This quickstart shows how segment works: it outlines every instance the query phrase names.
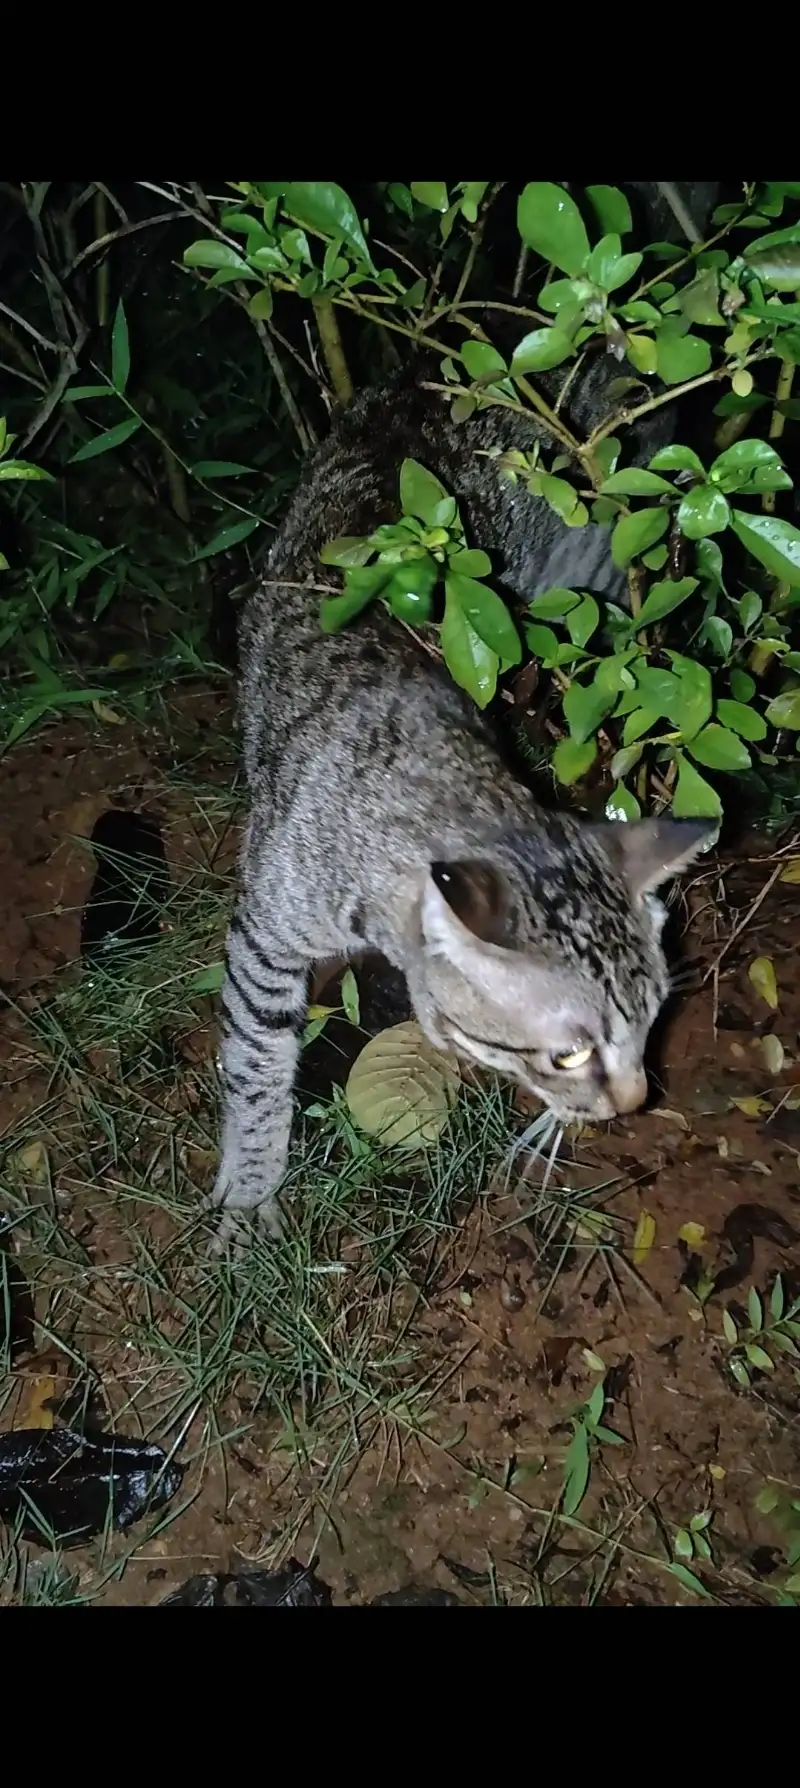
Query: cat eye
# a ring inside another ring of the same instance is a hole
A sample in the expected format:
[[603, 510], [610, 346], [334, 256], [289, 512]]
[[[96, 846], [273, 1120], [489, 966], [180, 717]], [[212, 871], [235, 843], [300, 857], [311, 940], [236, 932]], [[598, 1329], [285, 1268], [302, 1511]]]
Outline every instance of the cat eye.
[[570, 1051], [555, 1053], [551, 1055], [551, 1063], [557, 1070], [573, 1070], [581, 1068], [589, 1062], [594, 1052], [592, 1046], [588, 1046]]

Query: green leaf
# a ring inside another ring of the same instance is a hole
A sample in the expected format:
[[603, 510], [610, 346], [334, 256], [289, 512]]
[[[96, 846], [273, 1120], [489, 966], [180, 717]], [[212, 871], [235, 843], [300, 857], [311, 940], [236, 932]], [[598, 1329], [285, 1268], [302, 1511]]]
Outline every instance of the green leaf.
[[679, 292], [678, 297], [681, 312], [693, 323], [703, 326], [725, 326], [725, 320], [719, 310], [719, 278], [716, 269], [710, 268], [704, 270], [692, 281]]
[[673, 444], [663, 448], [656, 453], [649, 463], [650, 471], [683, 470], [692, 470], [705, 479], [705, 470], [702, 462], [696, 452], [689, 447], [679, 444]]
[[750, 1365], [761, 1371], [771, 1372], [775, 1370], [774, 1362], [764, 1348], [752, 1343], [745, 1343], [745, 1355]]
[[63, 396], [63, 402], [76, 402], [80, 400], [84, 400], [113, 397], [116, 393], [113, 386], [110, 382], [104, 385], [79, 385], [68, 387]]
[[597, 603], [592, 596], [586, 594], [575, 609], [571, 610], [566, 619], [567, 630], [573, 643], [580, 647], [584, 647], [600, 623], [600, 611]]
[[[754, 251], [746, 256], [749, 268], [764, 285], [775, 291], [796, 291], [800, 285], [800, 242], [789, 242], [769, 248], [764, 246], [768, 238], [762, 238], [760, 242], [750, 245]], [[785, 233], [776, 231], [777, 236]]]
[[[276, 244], [266, 243], [250, 250], [248, 254], [248, 259], [255, 268], [264, 273], [277, 272], [287, 269], [287, 258]], [[287, 253], [290, 258], [299, 258], [291, 256], [292, 236], [300, 236], [303, 232], [287, 232], [283, 242], [288, 241]]]
[[620, 237], [632, 230], [632, 219], [629, 203], [623, 192], [619, 188], [609, 185], [591, 185], [586, 188], [586, 193], [603, 233], [616, 232]]
[[773, 727], [790, 730], [800, 731], [800, 685], [791, 689], [783, 691], [770, 702], [766, 710], [766, 719]]
[[254, 469], [236, 462], [208, 460], [196, 462], [190, 469], [195, 476], [206, 479], [215, 479], [243, 475], [255, 475]]
[[611, 547], [614, 564], [621, 570], [625, 569], [634, 557], [655, 544], [665, 533], [669, 524], [669, 512], [662, 508], [647, 508], [623, 517], [617, 522], [612, 535]]
[[432, 595], [441, 575], [440, 565], [428, 554], [423, 557], [396, 564], [392, 569], [386, 596], [393, 613], [405, 622], [418, 625], [429, 621], [433, 612]]
[[665, 580], [651, 586], [635, 623], [637, 629], [659, 620], [686, 601], [699, 584], [696, 577], [688, 577], [677, 581]]
[[784, 1287], [781, 1275], [777, 1274], [774, 1281], [770, 1297], [770, 1310], [773, 1321], [778, 1322], [783, 1315], [785, 1303]]
[[371, 259], [358, 215], [352, 202], [340, 186], [330, 183], [293, 183], [286, 186], [283, 194], [285, 209], [302, 224], [329, 237], [341, 237], [359, 259], [371, 265]]
[[733, 1357], [728, 1362], [731, 1373], [743, 1389], [750, 1389], [750, 1380], [747, 1368], [743, 1360], [738, 1357]]
[[400, 497], [403, 514], [415, 516], [429, 527], [437, 527], [436, 512], [439, 504], [448, 499], [448, 493], [438, 479], [414, 459], [408, 458], [402, 462], [400, 477]]
[[678, 755], [678, 777], [672, 804], [672, 812], [676, 818], [710, 818], [722, 820], [722, 804], [717, 793], [698, 772], [682, 753]]
[[221, 992], [225, 977], [225, 963], [220, 961], [195, 972], [186, 984], [186, 990], [191, 994], [208, 994]]
[[495, 694], [499, 662], [497, 654], [488, 647], [471, 625], [456, 598], [447, 587], [444, 618], [440, 630], [440, 640], [444, 658], [453, 680], [471, 696], [480, 708], [484, 708]]
[[565, 1478], [562, 1507], [565, 1514], [575, 1515], [583, 1499], [588, 1485], [590, 1470], [590, 1459], [588, 1434], [582, 1423], [576, 1427], [565, 1458]]
[[453, 571], [457, 571], [474, 578], [484, 578], [490, 575], [492, 570], [491, 560], [486, 553], [478, 549], [468, 549], [458, 551], [449, 556], [449, 568]]
[[[730, 673], [730, 682], [731, 692], [736, 704], [746, 704], [750, 702], [756, 690], [756, 683], [754, 678], [747, 673], [734, 668]], [[728, 720], [725, 724], [732, 724]], [[733, 730], [737, 730], [735, 726]]]
[[568, 521], [575, 513], [579, 505], [578, 493], [568, 481], [551, 474], [539, 474], [538, 486], [540, 494], [548, 504], [563, 520]]
[[709, 768], [731, 772], [741, 772], [750, 768], [751, 760], [746, 747], [735, 733], [716, 723], [711, 722], [699, 731], [688, 746], [691, 755], [700, 763]]
[[627, 335], [626, 342], [626, 353], [627, 357], [638, 372], [650, 376], [656, 372], [658, 363], [658, 354], [657, 345], [653, 337], [642, 333], [636, 333]]
[[668, 711], [670, 717], [681, 730], [686, 740], [694, 737], [710, 718], [713, 702], [711, 677], [707, 667], [688, 657], [670, 650], [669, 655], [678, 679], [677, 708], [673, 703]]
[[247, 262], [239, 252], [227, 243], [214, 239], [200, 239], [187, 247], [183, 255], [183, 264], [190, 267], [207, 267], [215, 269], [231, 269], [239, 272], [248, 268]]
[[637, 798], [620, 783], [612, 792], [607, 801], [605, 807], [606, 817], [610, 819], [618, 818], [630, 822], [641, 818], [641, 808]]
[[563, 620], [582, 600], [581, 595], [569, 589], [556, 587], [537, 595], [529, 605], [529, 611], [535, 620]]
[[449, 207], [449, 201], [447, 187], [445, 183], [417, 183], [411, 182], [411, 193], [416, 200], [425, 206], [442, 214], [446, 213]]
[[730, 523], [731, 511], [724, 495], [709, 484], [702, 484], [689, 491], [682, 499], [677, 511], [677, 521], [682, 533], [689, 539], [699, 539], [724, 530]]
[[657, 337], [657, 372], [666, 385], [670, 385], [692, 380], [708, 371], [711, 365], [711, 351], [709, 345], [699, 337], [692, 335], [676, 336], [661, 330]]
[[472, 380], [484, 380], [490, 375], [494, 378], [505, 378], [508, 370], [504, 359], [491, 344], [473, 340], [467, 340], [462, 345], [460, 356]]
[[667, 493], [674, 496], [674, 486], [651, 470], [631, 467], [613, 473], [604, 482], [600, 488], [602, 494], [616, 494], [638, 496]]
[[733, 629], [728, 621], [713, 614], [706, 616], [701, 629], [700, 638], [704, 644], [708, 644], [713, 652], [725, 661], [729, 656], [733, 645]]
[[320, 605], [320, 621], [323, 632], [334, 633], [339, 631], [386, 588], [392, 573], [392, 568], [380, 564], [371, 566], [351, 568], [347, 573], [344, 593], [333, 597], [324, 597]]
[[359, 537], [342, 536], [328, 542], [321, 550], [319, 556], [322, 563], [347, 567], [364, 566], [372, 555], [374, 549], [369, 540]]
[[722, 724], [745, 739], [752, 741], [759, 741], [765, 737], [767, 732], [767, 725], [763, 716], [753, 708], [738, 701], [722, 698], [717, 703], [717, 715]]
[[538, 301], [539, 308], [547, 312], [557, 313], [564, 306], [574, 306], [578, 301], [578, 293], [581, 287], [580, 281], [562, 279], [551, 281], [543, 287], [540, 293]]
[[737, 535], [750, 552], [777, 578], [800, 588], [800, 532], [791, 524], [772, 515], [751, 513], [732, 510], [732, 525]]
[[[88, 460], [122, 445], [126, 441], [141, 428], [141, 419], [137, 416], [127, 418], [122, 422], [85, 443], [72, 455], [69, 464]], [[4, 468], [0, 467], [0, 475]]]
[[642, 555], [642, 563], [649, 569], [655, 571], [663, 569], [668, 557], [668, 547], [662, 543]]
[[449, 571], [446, 576], [446, 591], [448, 600], [459, 605], [471, 626], [485, 644], [507, 664], [519, 664], [522, 655], [519, 635], [506, 605], [498, 595], [488, 586], [460, 573]]
[[554, 326], [536, 329], [524, 337], [515, 350], [511, 363], [510, 372], [512, 377], [524, 376], [527, 372], [548, 370], [560, 364], [574, 351], [572, 342], [564, 332]]
[[728, 1308], [724, 1308], [722, 1315], [722, 1322], [724, 1334], [730, 1345], [735, 1346], [738, 1340], [738, 1329], [735, 1321]]
[[21, 460], [8, 460], [0, 463], [0, 480], [13, 481], [43, 481], [56, 482], [52, 474], [40, 467]]
[[603, 285], [603, 289], [608, 293], [614, 292], [632, 279], [640, 268], [643, 258], [640, 252], [633, 252], [620, 255], [612, 267], [607, 267]]
[[553, 630], [543, 625], [527, 624], [524, 628], [525, 639], [532, 654], [546, 663], [553, 659], [558, 649], [558, 640]]
[[569, 726], [571, 737], [578, 744], [583, 744], [593, 737], [598, 727], [614, 705], [615, 694], [593, 684], [585, 685], [574, 680], [563, 696], [563, 712]]
[[694, 1547], [691, 1534], [686, 1529], [680, 1528], [676, 1531], [673, 1543], [673, 1549], [676, 1558], [688, 1560], [692, 1559], [694, 1555]]
[[[775, 488], [791, 488], [791, 483], [777, 451], [766, 442], [756, 439], [747, 439], [737, 442], [718, 456], [710, 466], [709, 479], [726, 492], [740, 491], [753, 487], [755, 474], [766, 472], [781, 475], [787, 482]], [[766, 488], [762, 483], [755, 487], [761, 489]]]
[[589, 255], [589, 242], [577, 205], [561, 186], [544, 182], [534, 182], [525, 187], [518, 201], [517, 219], [520, 236], [526, 245], [569, 276], [574, 277], [583, 270]]
[[580, 779], [589, 769], [597, 757], [597, 747], [594, 741], [590, 740], [580, 744], [573, 737], [559, 741], [552, 755], [552, 766], [557, 779], [562, 785], [570, 786]]
[[615, 469], [621, 449], [621, 442], [619, 438], [614, 436], [608, 436], [598, 443], [594, 451], [594, 458], [604, 476], [608, 478]]
[[617, 751], [612, 758], [610, 767], [612, 775], [616, 780], [622, 780], [638, 763], [641, 758], [643, 747], [639, 744], [634, 744]]
[[343, 975], [341, 985], [341, 996], [343, 1009], [348, 1020], [352, 1025], [356, 1026], [360, 1025], [360, 1005], [358, 987], [352, 968], [348, 967]]
[[204, 546], [192, 555], [188, 563], [193, 563], [228, 550], [248, 537], [260, 524], [257, 518], [251, 517], [224, 527]]
[[120, 395], [125, 392], [130, 370], [130, 351], [128, 326], [123, 302], [120, 298], [117, 307], [112, 332], [112, 370], [111, 377], [114, 388]]
[[695, 1574], [690, 1571], [684, 1564], [676, 1561], [670, 1564], [667, 1569], [682, 1585], [706, 1600], [714, 1600], [710, 1592]]
[[271, 287], [266, 286], [248, 300], [247, 309], [248, 315], [258, 320], [266, 321], [272, 316], [274, 305], [274, 299]]
[[[753, 592], [746, 592], [736, 604], [741, 624], [745, 632], [749, 632], [757, 623], [761, 615], [763, 607], [761, 598]], [[740, 699], [750, 699], [741, 696]]]

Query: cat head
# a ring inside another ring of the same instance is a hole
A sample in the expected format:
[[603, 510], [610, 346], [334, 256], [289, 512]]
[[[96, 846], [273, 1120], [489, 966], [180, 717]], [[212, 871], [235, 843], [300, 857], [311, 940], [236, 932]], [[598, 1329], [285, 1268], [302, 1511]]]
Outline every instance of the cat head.
[[561, 1122], [604, 1120], [637, 1109], [648, 1095], [643, 1059], [648, 1034], [668, 991], [669, 979], [660, 937], [667, 912], [653, 891], [686, 867], [716, 832], [710, 823], [658, 820], [590, 826], [565, 817], [549, 819], [530, 833], [505, 835], [494, 841], [485, 859], [431, 863], [420, 905], [420, 957], [415, 968], [415, 1005], [432, 1039], [518, 1082], [542, 1099]]

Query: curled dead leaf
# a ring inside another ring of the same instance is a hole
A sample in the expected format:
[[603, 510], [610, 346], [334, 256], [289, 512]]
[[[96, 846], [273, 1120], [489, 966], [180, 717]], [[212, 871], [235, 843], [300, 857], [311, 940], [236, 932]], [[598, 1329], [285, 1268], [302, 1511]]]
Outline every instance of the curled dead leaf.
[[768, 957], [758, 957], [753, 960], [748, 970], [748, 978], [758, 994], [772, 1010], [777, 1010], [779, 1003], [779, 999], [775, 971], [772, 959]]

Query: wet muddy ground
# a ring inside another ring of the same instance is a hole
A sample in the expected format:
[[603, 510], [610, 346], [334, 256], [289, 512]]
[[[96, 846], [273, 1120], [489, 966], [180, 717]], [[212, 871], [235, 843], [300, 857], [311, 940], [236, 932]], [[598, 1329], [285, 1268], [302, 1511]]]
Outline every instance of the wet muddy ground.
[[[479, 1603], [771, 1602], [800, 1596], [800, 1356], [786, 1312], [800, 1293], [800, 876], [793, 880], [791, 836], [747, 839], [736, 858], [705, 862], [683, 890], [673, 918], [688, 976], [659, 1037], [652, 1109], [564, 1144], [559, 1171], [542, 1196], [542, 1168], [520, 1158], [508, 1185], [501, 1156], [533, 1113], [511, 1101], [440, 1149], [437, 1174], [391, 1163], [377, 1182], [351, 1163], [350, 1191], [335, 1191], [347, 1134], [327, 1128], [323, 1110], [365, 1038], [336, 1019], [303, 1058], [303, 1196], [312, 1206], [301, 1269], [262, 1260], [241, 1280], [208, 1267], [200, 1197], [214, 1173], [213, 986], [185, 989], [186, 961], [196, 978], [219, 959], [237, 837], [234, 730], [225, 700], [187, 692], [172, 707], [171, 729], [57, 723], [22, 743], [0, 763], [0, 1073], [0, 1198], [7, 1219], [5, 1284], [29, 1287], [27, 1322], [6, 1359], [2, 1428], [44, 1425], [89, 1409], [94, 1425], [160, 1441], [186, 1468], [171, 1510], [64, 1555], [74, 1592], [121, 1604], [159, 1603], [190, 1575], [312, 1559], [337, 1602], [360, 1602], [413, 1584]], [[85, 841], [110, 807], [144, 813], [161, 829], [176, 900], [161, 924], [174, 964], [155, 1000], [120, 996], [112, 964], [103, 969], [104, 1003], [87, 1019], [80, 925], [96, 865]], [[362, 1025], [373, 1031], [404, 1016], [402, 988], [374, 963], [361, 973]], [[759, 957], [774, 967], [776, 1006], [749, 972]], [[31, 1548], [34, 1582], [45, 1548]]]

